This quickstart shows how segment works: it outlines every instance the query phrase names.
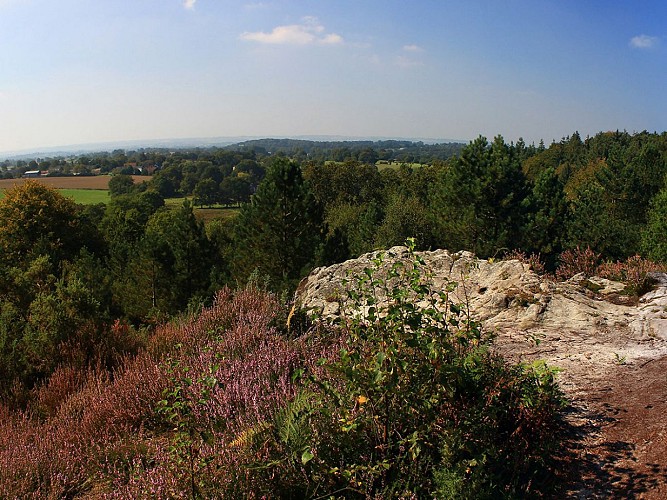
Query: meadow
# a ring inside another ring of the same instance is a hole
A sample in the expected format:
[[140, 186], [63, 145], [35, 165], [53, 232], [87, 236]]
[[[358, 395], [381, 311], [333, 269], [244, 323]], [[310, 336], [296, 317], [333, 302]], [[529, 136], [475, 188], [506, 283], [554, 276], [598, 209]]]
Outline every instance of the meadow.
[[[229, 207], [221, 205], [215, 205], [212, 207], [201, 208], [197, 206], [194, 206], [194, 212], [198, 219], [202, 220], [205, 222], [215, 219], [222, 218], [230, 218], [236, 216], [240, 209], [237, 207]], [[171, 209], [179, 207], [183, 204], [184, 201], [188, 200], [192, 203], [192, 198], [167, 198], [164, 205]]]
[[[109, 202], [108, 185], [111, 176], [107, 175], [93, 176], [47, 177], [32, 179], [58, 190], [63, 196], [71, 198], [77, 203], [82, 205], [105, 204]], [[210, 208], [199, 208], [195, 207], [194, 211], [197, 217], [206, 222], [218, 218], [227, 218], [235, 216], [238, 212], [238, 208], [232, 208], [220, 206], [215, 206]], [[0, 179], [0, 199], [4, 198], [4, 191], [18, 185], [24, 184], [28, 179]], [[171, 198], [165, 200], [165, 205], [170, 208], [180, 207], [185, 198]], [[136, 183], [149, 181], [150, 177], [141, 176], [132, 176]]]
[[413, 169], [420, 168], [424, 166], [424, 164], [418, 163], [399, 162], [395, 161], [390, 162], [381, 160], [376, 163], [376, 165], [379, 171], [386, 170], [386, 169], [399, 170], [401, 166], [406, 166]]

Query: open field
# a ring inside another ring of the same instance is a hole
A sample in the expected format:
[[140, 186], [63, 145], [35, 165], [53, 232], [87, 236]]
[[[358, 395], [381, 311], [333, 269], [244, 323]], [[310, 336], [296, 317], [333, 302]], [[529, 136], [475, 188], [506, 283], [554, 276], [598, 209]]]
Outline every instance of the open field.
[[379, 171], [385, 170], [386, 169], [390, 169], [397, 170], [403, 165], [413, 168], [420, 168], [424, 166], [423, 164], [419, 163], [394, 162], [387, 162], [377, 161], [376, 165]]
[[[219, 218], [231, 218], [236, 216], [240, 209], [236, 207], [215, 206], [212, 208], [201, 208], [195, 207], [194, 212], [197, 217], [205, 222]], [[187, 198], [170, 198], [165, 200], [165, 205], [169, 208], [173, 209], [181, 206], [186, 199]]]
[[[71, 198], [78, 204], [89, 205], [109, 202], [110, 198], [108, 194], [108, 183], [111, 176], [78, 176], [76, 177], [46, 177], [34, 179], [57, 190], [64, 196]], [[194, 212], [197, 217], [206, 222], [218, 218], [230, 218], [237, 215], [239, 208], [216, 206], [212, 208], [199, 208], [195, 207]], [[24, 184], [29, 179], [0, 179], [0, 199], [4, 198], [4, 190], [9, 189], [16, 185]], [[172, 209], [180, 206], [186, 198], [171, 198], [165, 200], [165, 205]], [[151, 177], [141, 176], [133, 176], [135, 183], [146, 182]]]
[[[98, 176], [79, 176], [57, 177], [43, 177], [28, 179], [0, 179], [0, 190], [8, 189], [16, 185], [20, 185], [29, 180], [34, 180], [56, 189], [79, 189], [108, 190], [108, 183], [111, 178], [111, 175], [100, 175]], [[151, 177], [143, 176], [132, 176], [136, 183], [148, 181]]]
[[109, 203], [110, 197], [107, 190], [89, 189], [57, 189], [61, 194], [66, 197], [72, 198], [76, 203], [84, 205], [91, 205], [101, 203]]
[[[71, 198], [78, 204], [87, 205], [102, 203], [108, 203], [110, 199], [107, 189], [69, 189], [57, 189], [59, 193], [66, 197]], [[5, 188], [0, 188], [0, 199], [4, 198], [4, 192]]]

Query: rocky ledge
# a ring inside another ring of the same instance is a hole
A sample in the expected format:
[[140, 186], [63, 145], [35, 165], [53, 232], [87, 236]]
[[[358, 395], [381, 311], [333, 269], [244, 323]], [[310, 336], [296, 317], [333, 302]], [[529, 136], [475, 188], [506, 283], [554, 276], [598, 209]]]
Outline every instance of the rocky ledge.
[[[597, 277], [576, 276], [565, 282], [559, 282], [537, 275], [528, 265], [517, 260], [496, 261], [479, 259], [469, 252], [451, 253], [445, 250], [416, 253], [422, 257], [431, 275], [431, 285], [435, 290], [442, 289], [452, 282], [458, 283], [452, 295], [453, 301], [468, 304], [472, 318], [482, 322], [484, 328], [497, 334], [496, 347], [508, 357], [522, 360], [540, 358], [563, 369], [562, 382], [567, 389], [576, 393], [581, 378], [602, 377], [606, 371], [620, 364], [641, 363], [667, 354], [667, 275], [655, 274], [655, 289], [637, 300], [624, 295], [625, 284]], [[296, 297], [296, 305], [323, 318], [333, 318], [339, 314], [340, 301], [351, 275], [360, 275], [365, 268], [373, 268], [377, 251], [339, 264], [315, 269], [299, 286]], [[394, 247], [384, 252], [382, 268], [387, 269], [397, 261], [410, 258], [406, 247]]]

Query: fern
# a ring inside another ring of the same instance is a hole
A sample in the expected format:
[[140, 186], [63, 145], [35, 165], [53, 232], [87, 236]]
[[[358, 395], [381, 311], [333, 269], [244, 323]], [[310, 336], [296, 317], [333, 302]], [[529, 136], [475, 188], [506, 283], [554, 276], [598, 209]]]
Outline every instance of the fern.
[[311, 436], [311, 429], [308, 417], [311, 415], [315, 407], [314, 402], [314, 393], [307, 391], [300, 391], [291, 402], [277, 412], [274, 417], [275, 435], [277, 439], [285, 448], [285, 455], [292, 459], [298, 459], [303, 462], [307, 452], [310, 453]]
[[229, 445], [232, 448], [248, 448], [255, 445], [259, 442], [261, 437], [267, 434], [267, 431], [271, 429], [271, 424], [265, 421], [262, 421], [254, 426], [241, 432]]

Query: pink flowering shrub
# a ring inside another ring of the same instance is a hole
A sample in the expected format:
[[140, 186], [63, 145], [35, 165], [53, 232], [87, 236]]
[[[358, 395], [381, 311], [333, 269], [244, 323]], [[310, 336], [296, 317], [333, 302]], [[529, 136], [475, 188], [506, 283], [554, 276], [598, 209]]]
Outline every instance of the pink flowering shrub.
[[560, 256], [560, 264], [556, 272], [556, 278], [564, 281], [582, 272], [586, 277], [597, 276], [608, 279], [621, 282], [626, 284], [625, 292], [630, 295], [641, 295], [649, 290], [651, 286], [650, 272], [665, 272], [667, 269], [664, 265], [645, 259], [638, 255], [630, 257], [624, 261], [608, 262], [600, 262], [600, 256], [587, 247], [584, 251], [577, 247], [576, 249], [563, 252]]
[[582, 273], [587, 277], [595, 275], [597, 267], [600, 261], [600, 254], [597, 254], [588, 247], [583, 250], [579, 247], [573, 250], [567, 250], [559, 255], [559, 265], [556, 271], [556, 278], [562, 281], [569, 279], [577, 274]]
[[518, 260], [522, 263], [529, 265], [530, 269], [536, 273], [541, 275], [546, 273], [545, 266], [541, 259], [540, 253], [532, 253], [528, 255], [524, 252], [520, 250], [514, 249], [504, 255], [503, 260]]
[[641, 295], [650, 289], [650, 273], [655, 272], [665, 272], [667, 269], [664, 264], [660, 264], [643, 258], [638, 255], [630, 257], [625, 261], [609, 262], [601, 263], [597, 270], [597, 274], [601, 277], [620, 282], [626, 283], [628, 293], [636, 295]]
[[[233, 293], [227, 289], [220, 291], [213, 305], [196, 316], [158, 327], [147, 341], [146, 348], [134, 356], [126, 356], [111, 370], [101, 364], [85, 369], [75, 366], [64, 366], [58, 369], [47, 382], [35, 390], [31, 404], [21, 412], [0, 405], [0, 498], [60, 498], [91, 494], [99, 498], [183, 498], [219, 496], [226, 491], [233, 495], [242, 483], [249, 496], [257, 486], [240, 465], [262, 458], [230, 444], [242, 433], [267, 421], [278, 406], [294, 397], [297, 391], [293, 376], [299, 369], [326, 354], [331, 342], [314, 339], [289, 339], [272, 326], [280, 310], [279, 302], [270, 294], [250, 288]], [[125, 335], [126, 326], [119, 323], [111, 329], [120, 336]]]

